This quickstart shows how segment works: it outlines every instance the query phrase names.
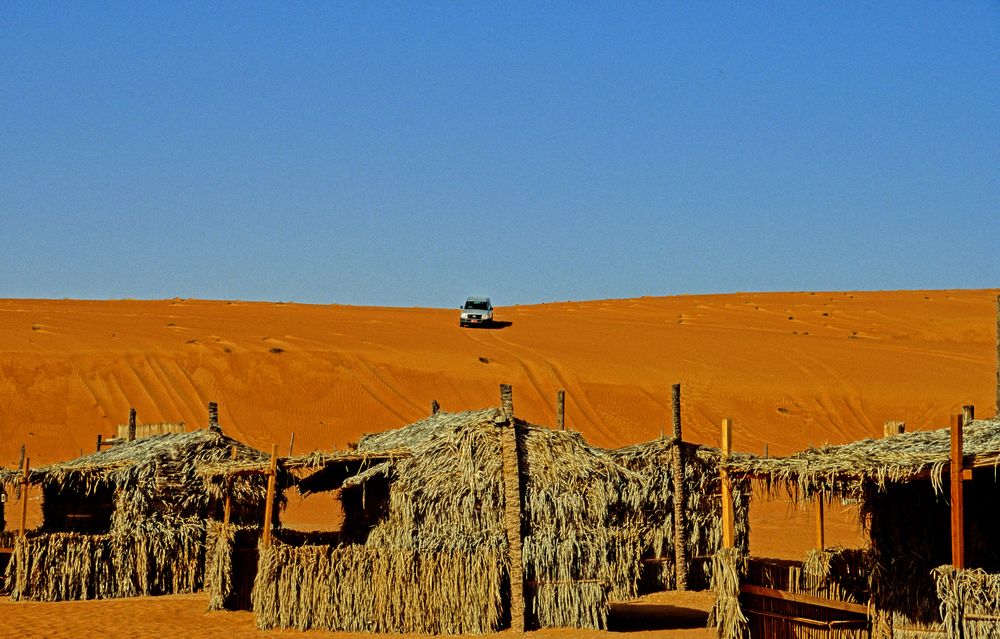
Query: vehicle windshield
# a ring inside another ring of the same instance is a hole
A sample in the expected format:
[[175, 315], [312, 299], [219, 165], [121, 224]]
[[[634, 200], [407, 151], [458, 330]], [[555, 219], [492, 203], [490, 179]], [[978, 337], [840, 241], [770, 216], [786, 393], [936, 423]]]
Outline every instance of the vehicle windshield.
[[480, 301], [468, 300], [464, 307], [467, 310], [488, 310], [488, 303], [485, 301]]

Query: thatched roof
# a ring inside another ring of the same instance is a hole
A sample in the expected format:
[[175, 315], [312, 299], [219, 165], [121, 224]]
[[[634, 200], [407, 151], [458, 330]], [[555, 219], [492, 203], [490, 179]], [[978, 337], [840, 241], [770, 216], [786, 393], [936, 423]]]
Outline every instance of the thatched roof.
[[[866, 485], [874, 485], [883, 490], [889, 482], [903, 483], [919, 479], [931, 479], [935, 489], [941, 491], [943, 473], [950, 461], [950, 428], [899, 434], [885, 438], [863, 440], [842, 445], [812, 448], [787, 457], [763, 458], [752, 456], [733, 457], [727, 465], [731, 472], [771, 483], [779, 482], [798, 489], [800, 497], [805, 498], [819, 491], [851, 497], [860, 497]], [[1000, 467], [1000, 418], [970, 421], [963, 429], [964, 468]]]
[[0, 468], [0, 490], [2, 490], [5, 485], [14, 483], [20, 479], [22, 475], [22, 472], [18, 470], [11, 470], [1, 467]]
[[74, 485], [89, 489], [96, 482], [109, 483], [121, 486], [132, 485], [167, 465], [185, 465], [198, 466], [230, 459], [232, 446], [237, 448], [237, 460], [259, 461], [268, 459], [264, 453], [213, 430], [203, 429], [190, 432], [158, 435], [125, 443], [71, 460], [31, 469], [29, 479], [31, 484], [57, 484], [65, 486]]

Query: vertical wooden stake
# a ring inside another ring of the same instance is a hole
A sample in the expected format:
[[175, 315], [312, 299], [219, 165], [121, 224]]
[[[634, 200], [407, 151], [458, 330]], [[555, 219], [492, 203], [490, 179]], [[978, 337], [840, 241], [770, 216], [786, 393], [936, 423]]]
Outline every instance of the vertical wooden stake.
[[905, 422], [901, 421], [891, 421], [884, 421], [883, 434], [884, 437], [890, 437], [894, 435], [905, 433]]
[[[224, 504], [224, 517], [223, 522], [225, 527], [228, 527], [231, 521], [231, 498], [232, 482], [231, 478], [227, 478], [225, 483], [226, 485], [226, 490]], [[231, 448], [231, 460], [235, 461], [237, 458], [237, 448], [234, 444]]]
[[974, 405], [963, 405], [963, 424], [966, 425], [975, 419], [975, 410]]
[[219, 423], [218, 412], [218, 402], [212, 401], [208, 403], [209, 429], [214, 431], [221, 432], [221, 427]]
[[684, 469], [682, 428], [680, 416], [680, 384], [674, 384], [672, 388], [673, 416], [672, 479], [674, 498], [673, 502], [674, 522], [674, 551], [676, 586], [676, 590], [687, 590], [687, 577], [686, 494], [684, 480]]
[[96, 450], [98, 453], [101, 449], [102, 445], [102, 434], [98, 434], [97, 437]]
[[136, 437], [136, 409], [132, 407], [129, 412], [129, 416], [127, 437], [127, 441], [130, 442], [134, 441]]
[[825, 533], [824, 510], [824, 493], [821, 491], [816, 494], [816, 548], [821, 551], [825, 548]]
[[262, 545], [265, 549], [270, 546], [272, 534], [274, 497], [275, 497], [276, 470], [277, 458], [277, 445], [273, 443], [268, 473], [267, 496], [266, 495], [265, 513], [262, 537]]
[[[720, 465], [720, 472], [722, 499], [723, 548], [735, 548], [735, 539], [732, 486], [728, 472], [724, 467]], [[730, 457], [732, 444], [732, 420], [725, 417], [722, 421], [721, 450], [722, 454], [721, 464], [725, 464]]]
[[557, 391], [556, 419], [558, 430], [565, 430], [565, 390], [561, 389]]
[[501, 406], [507, 421], [513, 423], [514, 418], [512, 392], [512, 386], [508, 384], [500, 384]]
[[26, 533], [27, 505], [29, 496], [29, 490], [30, 458], [26, 458], [23, 472], [21, 496], [21, 511], [19, 531], [19, 536], [24, 537]]
[[294, 430], [291, 434], [290, 439], [288, 452], [288, 456], [291, 457], [292, 455], [293, 448], [295, 439], [295, 434]]
[[963, 418], [959, 415], [951, 415], [951, 452], [950, 475], [951, 503], [951, 530], [952, 564], [958, 570], [964, 569], [965, 563], [964, 523], [963, 466]]
[[435, 415], [439, 412], [440, 408], [440, 406], [437, 400], [432, 400], [430, 405], [431, 415]]

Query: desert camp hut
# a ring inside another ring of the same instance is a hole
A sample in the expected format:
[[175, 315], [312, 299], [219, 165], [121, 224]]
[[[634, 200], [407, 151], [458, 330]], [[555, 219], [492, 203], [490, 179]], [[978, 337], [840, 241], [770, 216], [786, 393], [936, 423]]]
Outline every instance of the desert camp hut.
[[[796, 499], [818, 503], [836, 498], [860, 503], [861, 518], [870, 540], [864, 551], [818, 548], [803, 562], [770, 562], [738, 555], [720, 556], [717, 617], [721, 637], [828, 637], [843, 638], [868, 637], [910, 639], [936, 637], [995, 638], [1000, 631], [1000, 550], [994, 542], [1000, 534], [998, 466], [1000, 462], [1000, 419], [970, 421], [965, 427], [908, 433], [807, 450], [785, 458], [739, 458], [727, 465], [733, 475], [753, 478], [774, 490], [784, 486]], [[964, 543], [964, 567], [954, 568], [953, 542]], [[953, 525], [953, 504], [964, 506], [964, 515]], [[958, 464], [952, 465], [952, 440], [958, 436]], [[949, 497], [953, 488], [964, 489], [958, 498]]]
[[[42, 525], [16, 540], [6, 579], [13, 599], [54, 600], [122, 597], [196, 591], [203, 586], [207, 520], [221, 519], [223, 505], [209, 496], [195, 470], [200, 465], [224, 459], [260, 460], [265, 454], [227, 437], [216, 428], [152, 436], [123, 443], [73, 460], [31, 470], [28, 484], [42, 488]], [[259, 478], [247, 478], [233, 486], [232, 517], [236, 522], [257, 518], [266, 497]]]
[[[672, 493], [655, 458], [666, 451], [664, 443], [614, 452], [589, 446], [578, 433], [543, 428], [511, 417], [503, 408], [491, 408], [457, 413], [440, 412], [401, 429], [365, 436], [352, 453], [295, 458], [280, 463], [312, 463], [316, 469], [297, 484], [303, 493], [339, 489], [346, 519], [335, 544], [287, 543], [279, 529], [269, 547], [262, 546], [253, 594], [253, 608], [260, 628], [288, 627], [380, 632], [485, 633], [516, 625], [534, 626], [605, 627], [610, 601], [634, 598], [644, 586], [646, 565], [661, 563], [656, 550], [671, 546]], [[697, 505], [709, 514], [691, 518], [698, 546], [689, 556], [711, 554], [710, 540], [719, 540], [718, 523], [717, 456], [692, 446], [689, 493], [711, 490]]]

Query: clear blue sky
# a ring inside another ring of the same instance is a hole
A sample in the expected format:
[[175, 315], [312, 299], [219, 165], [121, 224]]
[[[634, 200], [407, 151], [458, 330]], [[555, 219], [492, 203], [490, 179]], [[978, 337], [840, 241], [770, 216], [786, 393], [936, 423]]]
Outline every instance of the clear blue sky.
[[467, 294], [488, 293], [498, 304], [734, 291], [1000, 287], [1000, 3], [991, 1], [830, 3], [422, 2], [199, 2], [3, 2], [0, 19], [0, 297], [143, 298], [186, 297], [409, 306], [457, 306]]

